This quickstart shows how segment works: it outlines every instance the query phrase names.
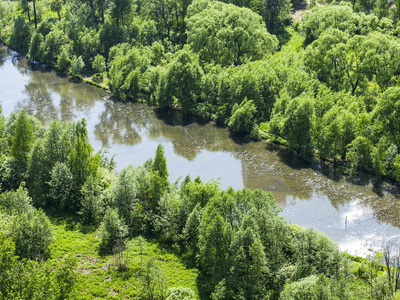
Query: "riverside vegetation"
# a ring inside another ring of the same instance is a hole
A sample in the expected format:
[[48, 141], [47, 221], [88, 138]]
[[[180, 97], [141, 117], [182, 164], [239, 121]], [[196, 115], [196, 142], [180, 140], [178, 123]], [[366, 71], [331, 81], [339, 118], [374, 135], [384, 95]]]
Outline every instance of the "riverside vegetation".
[[221, 190], [217, 182], [202, 182], [199, 177], [193, 180], [188, 176], [180, 182], [170, 183], [163, 146], [159, 145], [154, 157], [140, 167], [130, 166], [115, 174], [113, 160], [106, 158], [104, 151], [94, 152], [88, 140], [85, 120], [74, 123], [54, 121], [45, 129], [37, 120], [22, 111], [0, 120], [0, 275], [0, 294], [2, 299], [91, 299], [96, 298], [119, 299], [134, 298], [143, 299], [386, 299], [397, 297], [400, 269], [400, 251], [394, 244], [387, 244], [383, 253], [376, 253], [368, 259], [356, 258], [340, 252], [335, 244], [324, 235], [316, 231], [289, 224], [279, 214], [280, 210], [272, 194], [259, 190]]
[[[272, 195], [259, 190], [221, 190], [216, 182], [207, 182], [187, 177], [181, 182], [170, 183], [162, 145], [158, 147], [155, 157], [140, 167], [129, 167], [116, 174], [114, 163], [101, 152], [95, 154], [88, 141], [85, 120], [75, 123], [52, 122], [49, 128], [43, 128], [37, 120], [22, 111], [0, 121], [0, 149], [1, 153], [0, 296], [6, 299], [71, 299], [75, 298], [206, 299], [389, 299], [397, 296], [399, 275], [399, 249], [388, 243], [383, 254], [378, 253], [369, 260], [354, 258], [339, 252], [336, 245], [319, 232], [289, 224], [279, 216], [279, 209]], [[304, 159], [320, 159], [334, 162], [346, 160], [349, 173], [365, 171], [400, 181], [399, 130], [399, 45], [398, 36], [399, 3], [390, 9], [385, 1], [371, 2], [357, 1], [316, 5], [300, 21], [290, 25], [289, 9], [295, 2], [263, 0], [222, 2], [202, 0], [186, 1], [177, 0], [61, 1], [0, 1], [0, 40], [31, 59], [78, 76], [91, 74], [94, 81], [106, 84], [117, 98], [125, 101], [143, 99], [162, 108], [180, 107], [183, 112], [209, 117], [237, 132], [258, 138], [260, 128], [268, 138], [283, 144]]]
[[367, 172], [375, 174], [379, 181], [385, 177], [400, 182], [399, 78], [400, 62], [399, 22], [400, 13], [398, 0], [390, 8], [386, 0], [369, 1], [353, 0], [349, 2], [325, 0], [317, 4], [311, 0], [310, 8], [299, 21], [291, 23], [290, 8], [299, 4], [297, 0], [227, 0], [222, 2], [207, 0], [113, 0], [84, 1], [58, 0], [6, 1], [0, 3], [0, 40], [31, 59], [79, 77], [83, 74], [102, 86], [108, 86], [116, 98], [125, 101], [141, 100], [166, 109], [179, 107], [184, 114], [192, 113], [228, 126], [232, 132], [248, 134], [255, 139], [262, 137], [286, 146], [302, 159], [345, 164], [348, 173]]

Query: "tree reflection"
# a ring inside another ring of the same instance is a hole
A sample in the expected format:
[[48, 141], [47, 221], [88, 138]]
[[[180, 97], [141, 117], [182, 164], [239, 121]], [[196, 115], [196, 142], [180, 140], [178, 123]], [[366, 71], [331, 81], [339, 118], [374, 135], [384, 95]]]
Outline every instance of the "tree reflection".
[[49, 124], [53, 119], [57, 119], [57, 112], [55, 107], [53, 101], [52, 97], [48, 90], [48, 86], [41, 80], [41, 76], [35, 76], [35, 72], [32, 72], [33, 74], [29, 83], [25, 85], [24, 93], [28, 96], [29, 101], [25, 101], [18, 103], [18, 109], [24, 109], [37, 118], [44, 124]]
[[96, 139], [101, 141], [103, 147], [110, 145], [110, 143], [122, 145], [129, 145], [131, 146], [140, 143], [142, 140], [136, 129], [137, 128], [143, 126], [143, 120], [142, 115], [138, 114], [128, 107], [122, 107], [118, 104], [115, 104], [111, 102], [106, 102], [104, 111], [101, 114], [99, 123], [95, 127], [95, 135]]

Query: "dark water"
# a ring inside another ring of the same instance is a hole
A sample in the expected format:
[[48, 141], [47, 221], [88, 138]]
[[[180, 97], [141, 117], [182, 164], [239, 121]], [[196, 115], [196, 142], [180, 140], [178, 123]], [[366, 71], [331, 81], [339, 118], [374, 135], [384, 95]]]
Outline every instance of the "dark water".
[[228, 130], [219, 128], [212, 123], [202, 124], [194, 122], [184, 122], [171, 116], [163, 115], [151, 108], [140, 104], [125, 104], [113, 102], [109, 93], [82, 83], [73, 83], [67, 78], [59, 77], [53, 72], [43, 71], [38, 67], [28, 65], [25, 59], [0, 46], [0, 100], [4, 115], [8, 116], [12, 113], [24, 109], [47, 125], [54, 119], [69, 120], [87, 119], [90, 141], [96, 150], [109, 146], [109, 155], [115, 155], [118, 171], [130, 164], [140, 165], [153, 156], [159, 142], [164, 145], [171, 182], [190, 174], [193, 179], [199, 175], [203, 181], [218, 180], [223, 188], [231, 186], [236, 189], [247, 187], [252, 189], [261, 188], [268, 191], [272, 191], [283, 210], [282, 214], [289, 222], [321, 230], [338, 243], [341, 249], [350, 253], [366, 256], [371, 246], [377, 250], [381, 247], [383, 242], [400, 238], [400, 208], [399, 201], [389, 188], [376, 189], [368, 180], [359, 181], [356, 186], [341, 178], [332, 179], [311, 168], [288, 162], [278, 151], [270, 151], [265, 143], [244, 142], [231, 137]]

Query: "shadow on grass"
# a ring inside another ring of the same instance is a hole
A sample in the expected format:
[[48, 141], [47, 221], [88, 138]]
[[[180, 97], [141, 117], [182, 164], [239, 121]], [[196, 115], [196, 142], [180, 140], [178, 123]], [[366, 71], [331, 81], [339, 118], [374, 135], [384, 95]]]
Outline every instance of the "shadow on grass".
[[44, 210], [49, 218], [53, 224], [60, 225], [64, 225], [65, 229], [69, 231], [78, 231], [84, 234], [95, 232], [97, 228], [97, 226], [93, 224], [87, 224], [83, 222], [79, 216], [72, 212], [67, 212], [58, 210], [54, 208], [46, 208]]

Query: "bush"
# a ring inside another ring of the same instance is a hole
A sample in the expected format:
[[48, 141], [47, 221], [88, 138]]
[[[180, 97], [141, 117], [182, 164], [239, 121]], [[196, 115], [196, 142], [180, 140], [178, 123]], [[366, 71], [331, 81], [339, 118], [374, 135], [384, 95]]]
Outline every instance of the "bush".
[[119, 217], [117, 211], [113, 209], [108, 209], [105, 214], [104, 218], [100, 226], [100, 230], [101, 242], [100, 248], [101, 252], [106, 253], [110, 253], [115, 245], [119, 244], [123, 244], [128, 233], [128, 228]]
[[29, 196], [27, 191], [22, 184], [17, 191], [10, 191], [0, 194], [0, 208], [3, 208], [10, 215], [21, 215], [27, 213], [33, 209], [32, 204], [32, 200]]
[[73, 60], [71, 64], [71, 72], [75, 75], [79, 75], [82, 71], [85, 66], [84, 62], [83, 61], [81, 56], [79, 56], [79, 57]]
[[257, 111], [253, 101], [249, 101], [245, 98], [239, 107], [233, 109], [233, 113], [229, 121], [228, 125], [229, 129], [233, 132], [238, 133], [250, 134], [254, 126], [254, 118]]
[[14, 238], [16, 249], [15, 251], [18, 256], [35, 260], [40, 260], [49, 258], [50, 254], [49, 246], [53, 243], [54, 239], [53, 230], [50, 222], [42, 210], [35, 210], [19, 216], [14, 219], [11, 233]]
[[172, 287], [174, 288], [169, 288], [167, 292], [167, 296], [166, 300], [190, 300], [195, 299], [195, 295], [193, 291], [189, 288], [177, 287]]

